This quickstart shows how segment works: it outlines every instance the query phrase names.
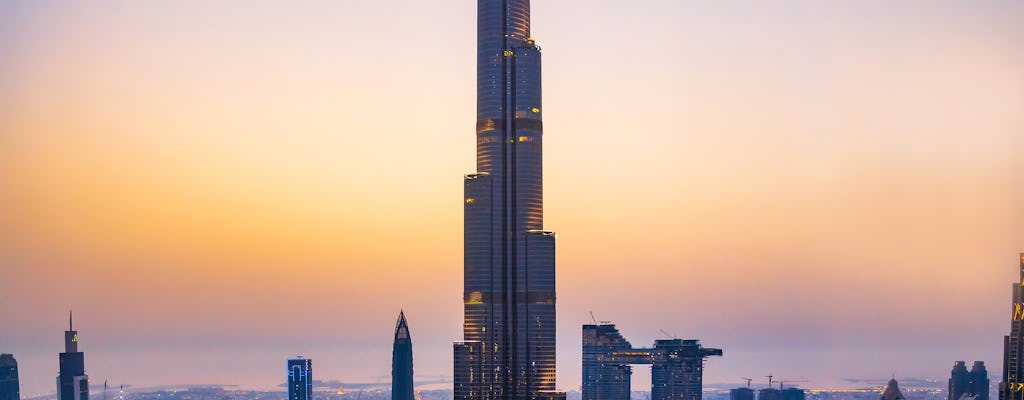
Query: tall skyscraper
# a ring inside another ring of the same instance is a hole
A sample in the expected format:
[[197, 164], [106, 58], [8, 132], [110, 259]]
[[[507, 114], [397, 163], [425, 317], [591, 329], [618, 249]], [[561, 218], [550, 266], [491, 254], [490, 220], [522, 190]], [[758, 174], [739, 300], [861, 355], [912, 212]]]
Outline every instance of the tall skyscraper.
[[65, 332], [65, 352], [59, 354], [59, 374], [57, 377], [57, 400], [88, 400], [89, 394], [88, 377], [85, 373], [84, 364], [84, 353], [78, 351], [78, 343], [79, 339], [77, 333], [73, 328], [73, 316], [69, 311], [69, 330]]
[[983, 361], [975, 361], [970, 371], [969, 377], [968, 392], [976, 397], [977, 400], [989, 400], [990, 396], [990, 381], [988, 377], [986, 368]]
[[970, 374], [967, 369], [964, 361], [955, 361], [951, 373], [951, 377], [948, 382], [947, 400], [959, 400], [962, 395], [969, 392]]
[[17, 362], [12, 354], [0, 354], [0, 400], [20, 400], [20, 387]]
[[311, 360], [298, 355], [299, 357], [288, 359], [287, 364], [288, 388], [288, 400], [310, 400], [312, 393], [312, 386], [313, 380], [312, 373]]
[[583, 325], [583, 367], [582, 400], [629, 400], [630, 393], [631, 364], [652, 364], [652, 381], [651, 400], [700, 400], [702, 396], [702, 379], [705, 359], [710, 356], [719, 356], [723, 354], [721, 349], [705, 348], [696, 340], [671, 339], [667, 340], [656, 340], [653, 348], [634, 348], [621, 335], [613, 324]]
[[552, 232], [543, 230], [541, 52], [530, 35], [530, 0], [478, 0], [476, 172], [464, 178], [464, 341], [455, 343], [455, 399], [524, 400], [560, 396], [555, 390], [555, 238]]
[[413, 356], [411, 339], [406, 319], [404, 315], [404, 311], [401, 311], [398, 320], [396, 324], [393, 347], [392, 368], [392, 400], [414, 400], [413, 372]]
[[1012, 284], [1011, 326], [1009, 335], [1004, 336], [1003, 347], [1004, 347], [1003, 360], [1002, 381], [999, 386], [999, 400], [1024, 400], [1024, 357], [1022, 353], [1024, 342], [1024, 253], [1019, 254], [1019, 282]]

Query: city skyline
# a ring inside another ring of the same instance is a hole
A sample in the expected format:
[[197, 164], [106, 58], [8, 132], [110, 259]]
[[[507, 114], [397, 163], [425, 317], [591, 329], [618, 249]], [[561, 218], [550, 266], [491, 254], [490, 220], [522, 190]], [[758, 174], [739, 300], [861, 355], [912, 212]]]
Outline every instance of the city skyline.
[[[77, 3], [45, 0], [0, 3], [0, 296], [9, 307], [0, 308], [0, 351], [18, 357], [22, 398], [52, 391], [64, 313], [73, 306], [88, 339], [91, 380], [148, 385], [204, 381], [273, 386], [281, 383], [280, 360], [302, 353], [318, 360], [318, 376], [368, 382], [387, 374], [393, 310], [405, 308], [417, 321], [417, 371], [426, 376], [451, 375], [451, 342], [461, 338], [461, 174], [473, 170], [475, 5], [464, 2], [311, 2], [285, 6], [271, 2]], [[559, 230], [558, 389], [580, 386], [578, 327], [591, 319], [614, 320], [634, 343], [652, 343], [660, 329], [727, 349], [726, 357], [710, 359], [706, 382], [733, 382], [773, 370], [834, 386], [837, 379], [877, 376], [876, 365], [889, 365], [898, 375], [947, 379], [952, 360], [982, 360], [996, 372], [1006, 329], [1006, 282], [1016, 282], [1012, 256], [1024, 248], [1023, 132], [1024, 4], [1002, 1], [905, 3], [853, 2], [763, 4], [644, 1], [621, 3], [533, 1], [534, 29], [545, 48], [545, 123], [547, 131], [545, 169], [546, 224]], [[288, 326], [305, 326], [309, 335], [296, 339]], [[634, 376], [635, 387], [650, 387], [642, 371]]]

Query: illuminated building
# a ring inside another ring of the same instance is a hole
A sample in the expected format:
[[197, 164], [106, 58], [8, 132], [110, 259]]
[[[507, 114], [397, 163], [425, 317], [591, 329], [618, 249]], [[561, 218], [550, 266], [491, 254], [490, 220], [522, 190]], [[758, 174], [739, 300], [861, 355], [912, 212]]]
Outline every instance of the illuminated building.
[[12, 354], [0, 354], [0, 400], [20, 400], [20, 387], [17, 362]]
[[898, 387], [898, 383], [895, 379], [891, 379], [879, 400], [906, 400], [906, 398]]
[[312, 373], [311, 360], [298, 356], [287, 361], [288, 390], [288, 400], [310, 400], [312, 395], [312, 386], [313, 380]]
[[555, 391], [555, 235], [543, 228], [541, 62], [541, 51], [530, 35], [530, 0], [478, 0], [476, 172], [464, 178], [464, 341], [454, 344], [455, 363], [454, 372], [456, 399], [519, 400], [564, 397], [564, 393]]
[[57, 377], [57, 400], [88, 400], [89, 394], [88, 377], [85, 373], [84, 364], [84, 353], [78, 351], [78, 337], [77, 333], [73, 328], [73, 318], [69, 311], [69, 330], [65, 332], [65, 352], [59, 354], [59, 374]]
[[755, 400], [755, 393], [753, 389], [749, 388], [736, 388], [730, 390], [730, 400]]
[[1003, 337], [1003, 361], [1002, 380], [999, 386], [999, 400], [1024, 400], [1024, 356], [1022, 346], [1024, 342], [1024, 294], [1022, 290], [1024, 286], [1024, 253], [1019, 254], [1019, 273], [1020, 281], [1012, 284], [1011, 326], [1009, 335]]
[[393, 347], [392, 368], [392, 400], [414, 400], [413, 372], [413, 356], [411, 339], [406, 319], [402, 310], [399, 316], [395, 330]]
[[613, 324], [583, 325], [583, 369], [582, 400], [629, 400], [630, 394], [631, 364], [652, 364], [652, 381], [651, 400], [700, 400], [702, 396], [702, 383], [704, 360], [710, 356], [722, 356], [722, 349], [705, 348], [696, 340], [671, 339], [667, 340], [656, 340], [653, 348], [633, 348], [630, 343], [623, 338]]

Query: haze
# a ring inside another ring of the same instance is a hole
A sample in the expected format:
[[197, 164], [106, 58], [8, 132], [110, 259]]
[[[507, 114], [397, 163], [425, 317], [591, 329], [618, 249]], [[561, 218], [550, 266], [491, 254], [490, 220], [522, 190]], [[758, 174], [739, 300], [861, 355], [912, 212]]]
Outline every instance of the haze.
[[[313, 358], [315, 378], [370, 382], [389, 374], [392, 330], [400, 308], [409, 316], [417, 379], [452, 375], [451, 342], [461, 337], [462, 175], [474, 170], [475, 1], [77, 1], [17, 0], [0, 4], [0, 351], [14, 353], [20, 364], [23, 397], [52, 392], [68, 309], [73, 307], [91, 381], [125, 384], [224, 383], [259, 388], [283, 383], [285, 358], [299, 354]], [[1024, 251], [1024, 3], [1017, 1], [599, 1], [534, 0], [533, 33], [544, 50], [546, 228], [558, 231], [559, 388], [579, 388], [580, 326], [594, 315], [614, 322], [635, 345], [650, 344], [663, 330], [726, 351], [707, 365], [705, 382], [741, 382], [740, 376], [775, 375], [828, 387], [848, 377], [947, 377], [953, 360], [983, 360], [998, 377], [1018, 252]], [[638, 368], [633, 387], [649, 386], [648, 371]]]

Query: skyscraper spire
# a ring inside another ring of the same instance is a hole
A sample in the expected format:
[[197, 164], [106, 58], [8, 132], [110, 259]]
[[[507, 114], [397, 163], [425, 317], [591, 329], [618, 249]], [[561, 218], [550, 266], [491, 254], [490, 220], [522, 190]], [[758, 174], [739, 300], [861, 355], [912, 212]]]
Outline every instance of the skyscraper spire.
[[396, 323], [393, 348], [392, 383], [392, 400], [414, 400], [413, 365], [413, 359], [411, 339], [407, 322], [403, 310], [400, 314]]
[[456, 400], [534, 400], [555, 389], [555, 235], [543, 227], [542, 143], [543, 133], [541, 90], [541, 51], [530, 35], [530, 0], [478, 0], [476, 173], [466, 175], [464, 184], [464, 341], [455, 344], [454, 396]]
[[69, 309], [69, 331], [74, 331], [73, 326], [73, 310], [71, 309]]

